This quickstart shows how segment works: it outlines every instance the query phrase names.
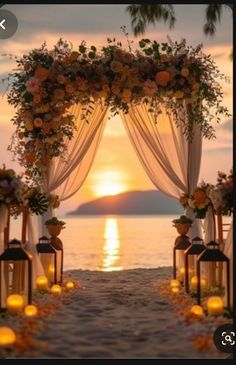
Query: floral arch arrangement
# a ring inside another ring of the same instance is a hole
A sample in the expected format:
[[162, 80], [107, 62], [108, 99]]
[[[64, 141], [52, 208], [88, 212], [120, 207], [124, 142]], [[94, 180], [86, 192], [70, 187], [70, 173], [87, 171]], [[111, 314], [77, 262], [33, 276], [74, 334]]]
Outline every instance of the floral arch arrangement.
[[67, 41], [59, 40], [52, 50], [48, 50], [45, 43], [38, 49], [33, 50], [16, 61], [19, 69], [14, 73], [9, 75], [10, 89], [8, 96], [8, 102], [17, 108], [13, 121], [16, 126], [16, 130], [9, 148], [17, 157], [20, 163], [26, 170], [27, 177], [36, 181], [40, 178], [43, 168], [50, 159], [63, 153], [66, 149], [66, 141], [72, 138], [75, 130], [74, 116], [69, 112], [72, 105], [79, 103], [85, 105], [83, 118], [86, 123], [86, 113], [91, 113], [91, 109], [96, 101], [101, 100], [105, 105], [109, 106], [112, 114], [116, 114], [121, 110], [127, 113], [131, 104], [147, 103], [153, 113], [157, 116], [160, 111], [160, 104], [164, 106], [174, 117], [177, 124], [179, 120], [179, 110], [185, 108], [188, 114], [187, 122], [183, 120], [186, 137], [191, 139], [194, 122], [200, 125], [203, 137], [208, 138], [214, 137], [213, 120], [219, 122], [221, 114], [229, 116], [228, 109], [221, 105], [223, 96], [221, 86], [216, 80], [224, 78], [210, 56], [204, 55], [201, 50], [202, 46], [194, 48], [186, 45], [186, 41], [177, 42], [161, 43], [144, 39], [139, 42], [139, 49], [134, 52], [123, 49], [121, 43], [108, 39], [108, 44], [99, 50], [94, 46], [88, 47], [85, 42], [81, 43], [75, 52]]

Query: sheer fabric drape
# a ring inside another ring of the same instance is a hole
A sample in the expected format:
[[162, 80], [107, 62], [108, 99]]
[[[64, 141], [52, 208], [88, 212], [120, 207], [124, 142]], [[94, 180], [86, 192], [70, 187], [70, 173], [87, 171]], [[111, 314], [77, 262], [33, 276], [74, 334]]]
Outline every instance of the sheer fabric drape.
[[[168, 114], [164, 107], [160, 108], [163, 113], [159, 114], [156, 121], [153, 113], [149, 111], [149, 106], [145, 104], [131, 105], [128, 114], [120, 113], [132, 144], [147, 174], [155, 186], [161, 191], [175, 198], [179, 198], [183, 192], [191, 194], [196, 186], [198, 181], [200, 167], [202, 146], [202, 140], [200, 128], [195, 124], [194, 131], [192, 142], [188, 142], [184, 133], [184, 127], [183, 122], [179, 119], [179, 126], [177, 127], [172, 115]], [[190, 208], [186, 210], [186, 215], [195, 220], [189, 232], [190, 238], [201, 235], [200, 222], [194, 218], [193, 212]], [[181, 118], [188, 118], [186, 109], [178, 113], [182, 113]]]
[[[68, 141], [68, 148], [65, 155], [57, 157], [52, 160], [45, 176], [44, 183], [42, 187], [42, 191], [47, 194], [53, 193], [59, 195], [59, 199], [62, 201], [68, 199], [78, 191], [86, 178], [94, 159], [103, 133], [107, 118], [108, 108], [100, 102], [95, 104], [92, 113], [88, 115], [88, 123], [81, 119], [84, 107], [81, 105], [75, 105], [71, 111], [75, 117], [77, 129], [72, 140]], [[29, 219], [28, 232], [29, 250], [32, 254], [35, 260], [39, 261], [36, 254], [35, 256], [35, 245], [37, 242], [39, 237], [47, 233], [44, 224], [45, 221], [53, 215], [52, 208], [42, 216], [30, 216]], [[34, 264], [36, 275], [40, 275], [42, 272], [42, 267], [39, 262], [35, 262]]]

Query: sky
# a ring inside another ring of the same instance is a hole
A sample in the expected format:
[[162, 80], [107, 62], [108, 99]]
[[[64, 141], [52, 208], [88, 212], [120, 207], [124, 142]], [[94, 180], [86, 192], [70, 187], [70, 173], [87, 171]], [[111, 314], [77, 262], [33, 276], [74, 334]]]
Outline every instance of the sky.
[[[125, 25], [130, 39], [134, 41], [133, 49], [141, 37], [135, 38], [132, 33], [129, 16], [126, 10], [126, 5], [112, 5], [7, 5], [2, 8], [13, 12], [17, 17], [19, 25], [18, 29], [14, 36], [6, 40], [0, 40], [0, 80], [15, 68], [15, 63], [7, 55], [11, 54], [19, 56], [40, 46], [45, 40], [49, 47], [54, 45], [60, 37], [71, 42], [75, 49], [84, 39], [87, 43], [101, 47], [105, 44], [107, 37], [114, 37], [126, 47], [127, 42], [120, 28]], [[130, 190], [144, 190], [155, 189], [142, 167], [129, 140], [120, 118], [117, 116], [109, 119], [100, 146], [89, 174], [83, 186], [75, 196], [62, 203], [59, 212], [63, 213], [74, 209], [82, 203], [99, 197], [109, 192], [113, 194]], [[204, 16], [205, 5], [187, 5], [175, 5], [176, 16], [177, 20], [174, 29], [170, 30], [167, 24], [160, 22], [155, 27], [149, 26], [144, 37], [160, 42], [167, 41], [167, 34], [176, 42], [185, 37], [188, 44], [195, 46], [202, 42], [204, 52], [211, 55], [222, 72], [232, 79], [232, 62], [229, 57], [232, 47], [233, 30], [232, 25], [232, 13], [230, 9], [224, 9], [221, 22], [217, 27], [216, 37], [206, 37], [203, 32]], [[204, 140], [203, 145], [202, 161], [199, 182], [203, 179], [211, 183], [215, 182], [218, 169], [227, 172], [232, 166], [232, 118], [222, 118], [221, 123], [216, 126], [216, 139], [210, 141]], [[14, 109], [8, 105], [4, 92], [7, 85], [0, 82], [0, 167], [4, 163], [18, 172], [22, 169], [16, 162], [12, 161], [12, 154], [7, 150], [14, 127], [11, 120], [14, 114]], [[232, 114], [232, 80], [230, 84], [222, 83], [224, 95], [224, 103]]]

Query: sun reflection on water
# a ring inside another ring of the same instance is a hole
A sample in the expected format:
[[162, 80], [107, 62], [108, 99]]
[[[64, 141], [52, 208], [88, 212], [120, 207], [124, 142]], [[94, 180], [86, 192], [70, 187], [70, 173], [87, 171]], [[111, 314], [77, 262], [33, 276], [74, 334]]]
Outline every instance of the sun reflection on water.
[[102, 271], [116, 271], [123, 270], [123, 266], [118, 266], [117, 264], [120, 258], [120, 247], [119, 232], [118, 228], [117, 219], [115, 218], [107, 218], [105, 222], [105, 226], [104, 237], [103, 255]]

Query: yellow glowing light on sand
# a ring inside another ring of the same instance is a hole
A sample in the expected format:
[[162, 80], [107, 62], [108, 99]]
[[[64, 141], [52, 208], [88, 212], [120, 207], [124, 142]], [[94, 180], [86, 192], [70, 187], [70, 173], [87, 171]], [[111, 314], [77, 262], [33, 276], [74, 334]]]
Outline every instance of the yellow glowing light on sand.
[[199, 305], [193, 305], [191, 309], [191, 313], [196, 314], [194, 315], [202, 316], [203, 314], [203, 308]]
[[0, 346], [8, 346], [13, 345], [16, 341], [16, 337], [15, 333], [11, 328], [7, 327], [0, 327]]
[[37, 315], [38, 313], [37, 307], [33, 305], [27, 305], [24, 310], [25, 315], [29, 317], [32, 317]]
[[74, 287], [74, 283], [70, 281], [69, 280], [66, 284], [66, 288], [69, 289], [75, 288]]
[[178, 287], [172, 287], [171, 290], [173, 294], [178, 294], [180, 292], [180, 288]]
[[24, 303], [24, 299], [21, 295], [15, 294], [11, 294], [13, 295], [8, 296], [7, 301], [7, 308], [8, 312], [12, 315], [16, 315], [22, 311], [23, 309]]
[[62, 289], [61, 289], [60, 285], [55, 284], [55, 286], [54, 284], [51, 288], [51, 293], [56, 294], [60, 294]]

